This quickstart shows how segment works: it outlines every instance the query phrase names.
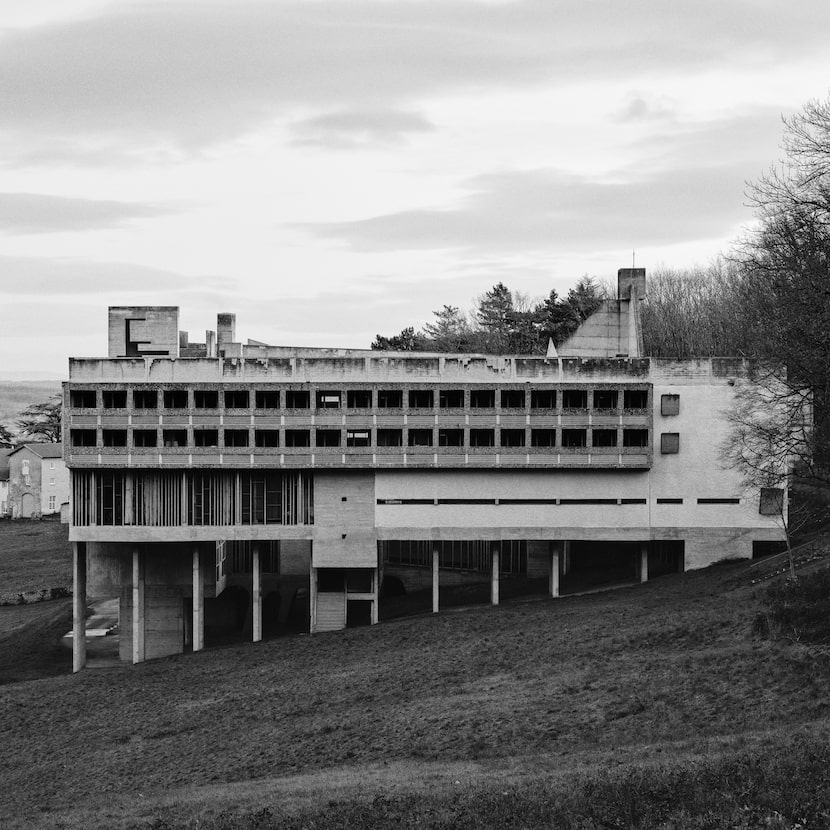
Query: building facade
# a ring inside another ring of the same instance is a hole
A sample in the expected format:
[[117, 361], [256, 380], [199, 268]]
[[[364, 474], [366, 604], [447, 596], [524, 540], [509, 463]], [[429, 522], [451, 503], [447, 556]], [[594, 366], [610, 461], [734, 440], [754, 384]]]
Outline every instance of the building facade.
[[59, 443], [44, 443], [26, 443], [12, 450], [8, 457], [9, 472], [8, 505], [12, 518], [37, 518], [60, 514], [61, 505], [69, 501], [69, 472], [63, 457], [63, 446]]
[[721, 559], [752, 556], [753, 545], [783, 539], [779, 520], [760, 514], [758, 495], [743, 491], [738, 474], [720, 465], [721, 445], [729, 436], [724, 414], [748, 368], [743, 359], [656, 360], [643, 357], [638, 312], [646, 281], [642, 268], [619, 273], [620, 298], [608, 302], [554, 356], [496, 356], [289, 348], [236, 340], [234, 315], [219, 315], [217, 329], [196, 345], [178, 330], [177, 308], [110, 308], [109, 357], [70, 359], [70, 379], [64, 386], [64, 446], [71, 477], [70, 539], [75, 545], [75, 670], [83, 666], [83, 610], [86, 593], [120, 597], [122, 658], [137, 661], [203, 647], [206, 632], [238, 627], [258, 641], [265, 627], [304, 619], [312, 633], [377, 621], [382, 584], [393, 579], [404, 590], [433, 586], [433, 610], [438, 610], [438, 585], [484, 573], [496, 604], [502, 578], [542, 579], [552, 596], [573, 576], [642, 579], [659, 572], [703, 567]]

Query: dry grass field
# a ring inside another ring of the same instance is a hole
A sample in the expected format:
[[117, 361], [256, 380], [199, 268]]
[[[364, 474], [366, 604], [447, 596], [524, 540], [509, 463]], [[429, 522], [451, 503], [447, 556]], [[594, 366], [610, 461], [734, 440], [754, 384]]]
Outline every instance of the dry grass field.
[[60, 523], [59, 519], [52, 517], [42, 520], [0, 520], [0, 602], [15, 602], [18, 594], [58, 588], [72, 588], [72, 554], [68, 539], [68, 526]]
[[762, 639], [752, 632], [763, 591], [745, 586], [744, 565], [735, 564], [659, 579], [642, 586], [602, 594], [456, 610], [328, 635], [285, 637], [151, 662], [0, 685], [0, 815], [4, 827], [208, 828], [463, 827], [675, 828], [830, 828], [830, 658], [824, 645]]

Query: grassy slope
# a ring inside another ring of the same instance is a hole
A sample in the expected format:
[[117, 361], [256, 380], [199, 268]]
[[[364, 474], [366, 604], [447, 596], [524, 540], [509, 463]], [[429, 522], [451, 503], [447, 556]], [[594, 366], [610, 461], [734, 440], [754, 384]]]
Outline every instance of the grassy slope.
[[[734, 580], [744, 566], [726, 566], [663, 579], [612, 594], [484, 607], [311, 638], [304, 636], [214, 650], [170, 659], [0, 687], [0, 746], [0, 814], [15, 826], [53, 826], [58, 816], [71, 827], [116, 826], [157, 818], [157, 828], [212, 818], [220, 811], [270, 808], [311, 810], [310, 826], [358, 826], [330, 798], [368, 800], [363, 819], [385, 824], [401, 818], [382, 817], [388, 803], [412, 817], [407, 792], [434, 811], [429, 826], [486, 826], [459, 820], [459, 809], [485, 809], [493, 793], [515, 798], [516, 787], [571, 793], [574, 775], [627, 774], [649, 765], [682, 764], [724, 756], [739, 771], [753, 767], [735, 756], [774, 759], [774, 750], [812, 733], [827, 741], [830, 704], [830, 666], [820, 650], [755, 640], [750, 632], [757, 600]], [[540, 804], [539, 791], [524, 806]], [[527, 814], [529, 823], [550, 819]]]
[[0, 521], [0, 600], [13, 601], [18, 593], [71, 586], [72, 580], [72, 557], [68, 539], [68, 526], [61, 524], [58, 519], [51, 518], [40, 521]]

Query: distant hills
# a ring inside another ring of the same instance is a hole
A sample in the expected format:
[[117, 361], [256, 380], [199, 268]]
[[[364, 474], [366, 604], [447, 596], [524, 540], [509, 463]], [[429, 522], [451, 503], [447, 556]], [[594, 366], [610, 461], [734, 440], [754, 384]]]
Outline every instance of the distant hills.
[[61, 392], [61, 382], [57, 380], [39, 381], [10, 381], [0, 380], [0, 423], [13, 426], [15, 420], [22, 411], [32, 404], [42, 402]]

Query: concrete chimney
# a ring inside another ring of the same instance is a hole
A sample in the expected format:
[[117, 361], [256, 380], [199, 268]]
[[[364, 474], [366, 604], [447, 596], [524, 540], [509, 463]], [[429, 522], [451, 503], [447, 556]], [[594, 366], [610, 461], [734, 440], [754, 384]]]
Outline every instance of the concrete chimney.
[[206, 350], [206, 356], [209, 358], [213, 358], [217, 357], [216, 340], [216, 334], [211, 330], [206, 330], [205, 336]]
[[221, 352], [226, 344], [232, 343], [236, 341], [235, 332], [235, 314], [229, 313], [220, 313], [217, 317], [217, 349]]

